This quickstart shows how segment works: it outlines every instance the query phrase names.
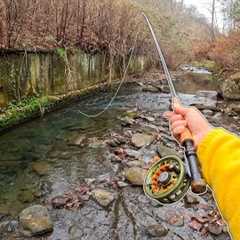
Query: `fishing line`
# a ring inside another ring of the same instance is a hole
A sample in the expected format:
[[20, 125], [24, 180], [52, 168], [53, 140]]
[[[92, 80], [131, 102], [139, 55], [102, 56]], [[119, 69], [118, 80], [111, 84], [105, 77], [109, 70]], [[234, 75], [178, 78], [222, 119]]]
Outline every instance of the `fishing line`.
[[113, 101], [114, 102], [118, 95], [120, 90], [121, 90], [122, 86], [126, 79], [127, 73], [130, 66], [130, 64], [132, 60], [134, 51], [136, 47], [136, 43], [138, 38], [139, 30], [136, 35], [136, 37], [134, 41], [133, 47], [131, 49], [131, 53], [129, 58], [128, 63], [125, 69], [123, 76], [117, 89], [115, 93], [109, 102], [102, 111], [99, 112], [95, 114], [88, 114], [80, 110], [76, 111], [79, 113], [84, 116], [88, 118], [96, 118], [102, 115], [108, 110], [109, 110], [112, 105]]

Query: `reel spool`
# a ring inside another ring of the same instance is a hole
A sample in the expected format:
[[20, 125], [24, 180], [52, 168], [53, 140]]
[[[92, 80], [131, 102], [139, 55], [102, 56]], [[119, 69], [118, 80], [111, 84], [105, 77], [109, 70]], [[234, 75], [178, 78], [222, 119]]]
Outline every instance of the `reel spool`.
[[152, 199], [157, 200], [161, 204], [165, 205], [166, 204], [171, 204], [176, 202], [180, 200], [185, 195], [188, 190], [190, 186], [190, 180], [186, 173], [186, 170], [183, 162], [178, 156], [170, 155], [172, 156], [167, 156], [161, 159], [151, 166], [146, 175], [143, 188], [146, 195]]

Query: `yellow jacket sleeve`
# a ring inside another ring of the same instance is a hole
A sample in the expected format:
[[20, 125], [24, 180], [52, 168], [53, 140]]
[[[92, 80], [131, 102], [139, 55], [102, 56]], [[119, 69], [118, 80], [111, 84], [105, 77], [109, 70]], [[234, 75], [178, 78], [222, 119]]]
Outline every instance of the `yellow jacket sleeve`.
[[214, 192], [215, 198], [217, 202], [221, 212], [223, 216], [229, 225], [230, 231], [234, 240], [240, 240], [240, 139], [238, 136], [234, 135], [223, 129], [214, 129], [203, 139], [198, 148], [198, 155], [202, 168], [203, 174], [206, 180]]

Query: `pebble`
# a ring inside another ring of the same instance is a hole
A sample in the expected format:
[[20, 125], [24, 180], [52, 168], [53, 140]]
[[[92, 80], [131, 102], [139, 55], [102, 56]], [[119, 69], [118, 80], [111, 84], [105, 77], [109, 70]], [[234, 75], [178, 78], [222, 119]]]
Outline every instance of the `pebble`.
[[169, 230], [162, 224], [157, 224], [153, 225], [147, 226], [146, 230], [148, 234], [152, 237], [163, 237], [167, 235]]
[[198, 198], [190, 194], [186, 194], [184, 198], [184, 200], [186, 207], [188, 207], [192, 205], [198, 204], [199, 202]]
[[105, 190], [101, 189], [96, 189], [92, 191], [92, 195], [94, 199], [98, 202], [98, 204], [104, 207], [108, 207], [114, 200], [115, 198], [114, 194]]
[[208, 231], [212, 234], [216, 236], [221, 234], [223, 231], [223, 225], [221, 225], [216, 222], [214, 223], [209, 223], [208, 227]]
[[64, 208], [67, 203], [68, 199], [66, 197], [62, 196], [58, 196], [56, 197], [51, 200], [52, 205], [54, 209], [60, 209]]

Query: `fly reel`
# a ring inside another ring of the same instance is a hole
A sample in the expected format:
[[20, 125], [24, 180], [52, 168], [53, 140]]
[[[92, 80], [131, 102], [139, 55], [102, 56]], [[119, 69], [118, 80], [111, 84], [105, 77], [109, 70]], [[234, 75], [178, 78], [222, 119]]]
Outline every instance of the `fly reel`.
[[148, 171], [144, 183], [144, 191], [146, 195], [152, 199], [156, 200], [163, 205], [167, 204], [171, 204], [176, 202], [180, 200], [185, 194], [188, 190], [190, 186], [190, 180], [186, 173], [186, 170], [183, 162], [178, 156], [170, 155], [172, 156], [167, 156], [161, 159], [152, 165]]

